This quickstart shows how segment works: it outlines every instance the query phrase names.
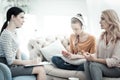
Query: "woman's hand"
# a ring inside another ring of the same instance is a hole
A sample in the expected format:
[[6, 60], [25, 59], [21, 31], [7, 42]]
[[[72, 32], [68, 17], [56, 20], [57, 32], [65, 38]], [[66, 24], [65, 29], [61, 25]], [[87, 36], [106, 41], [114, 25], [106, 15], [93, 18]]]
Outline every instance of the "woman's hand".
[[76, 55], [69, 52], [63, 51], [62, 52], [63, 56], [69, 59], [76, 59], [78, 57]]
[[96, 58], [89, 53], [87, 52], [83, 54], [88, 61], [96, 61], [97, 58]]
[[71, 53], [64, 51], [62, 51], [62, 55], [67, 58], [68, 58], [68, 55], [69, 57]]
[[78, 59], [78, 55], [74, 54], [71, 54], [67, 57], [70, 59]]

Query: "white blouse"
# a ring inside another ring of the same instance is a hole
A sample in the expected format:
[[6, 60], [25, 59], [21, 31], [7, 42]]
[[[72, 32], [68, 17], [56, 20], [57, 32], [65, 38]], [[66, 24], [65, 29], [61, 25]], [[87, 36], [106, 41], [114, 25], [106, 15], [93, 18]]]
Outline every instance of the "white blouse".
[[100, 40], [98, 44], [97, 51], [97, 57], [99, 58], [106, 59], [107, 65], [109, 67], [120, 67], [120, 40], [119, 40], [114, 44], [112, 44], [111, 40], [106, 46], [106, 40], [104, 39], [102, 40]]

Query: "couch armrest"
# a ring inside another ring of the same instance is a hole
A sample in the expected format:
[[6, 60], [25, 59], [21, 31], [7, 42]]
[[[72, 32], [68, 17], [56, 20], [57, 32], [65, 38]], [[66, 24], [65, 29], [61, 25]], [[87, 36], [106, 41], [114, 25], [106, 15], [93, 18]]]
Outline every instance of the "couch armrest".
[[12, 80], [11, 72], [7, 65], [6, 65], [2, 63], [0, 63], [0, 72], [1, 70], [0, 74], [3, 74], [4, 78], [4, 80]]

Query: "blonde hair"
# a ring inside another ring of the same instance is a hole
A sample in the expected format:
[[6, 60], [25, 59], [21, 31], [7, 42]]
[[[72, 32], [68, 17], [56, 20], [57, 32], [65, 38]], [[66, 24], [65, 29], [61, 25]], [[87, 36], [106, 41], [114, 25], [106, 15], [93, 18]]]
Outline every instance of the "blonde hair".
[[[104, 10], [102, 13], [103, 17], [104, 17], [106, 22], [110, 25], [109, 28], [109, 32], [111, 33], [112, 41], [113, 42], [115, 43], [119, 38], [120, 40], [120, 22], [119, 18], [117, 14], [114, 10], [110, 9], [106, 9], [108, 10]], [[102, 33], [101, 38], [102, 40], [105, 34], [106, 35], [107, 32], [106, 31]]]

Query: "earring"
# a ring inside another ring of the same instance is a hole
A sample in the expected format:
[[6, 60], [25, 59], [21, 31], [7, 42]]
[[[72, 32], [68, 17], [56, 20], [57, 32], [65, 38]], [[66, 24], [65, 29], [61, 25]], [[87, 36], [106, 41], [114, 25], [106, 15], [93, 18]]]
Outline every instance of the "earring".
[[9, 23], [9, 21], [7, 21], [7, 26]]

